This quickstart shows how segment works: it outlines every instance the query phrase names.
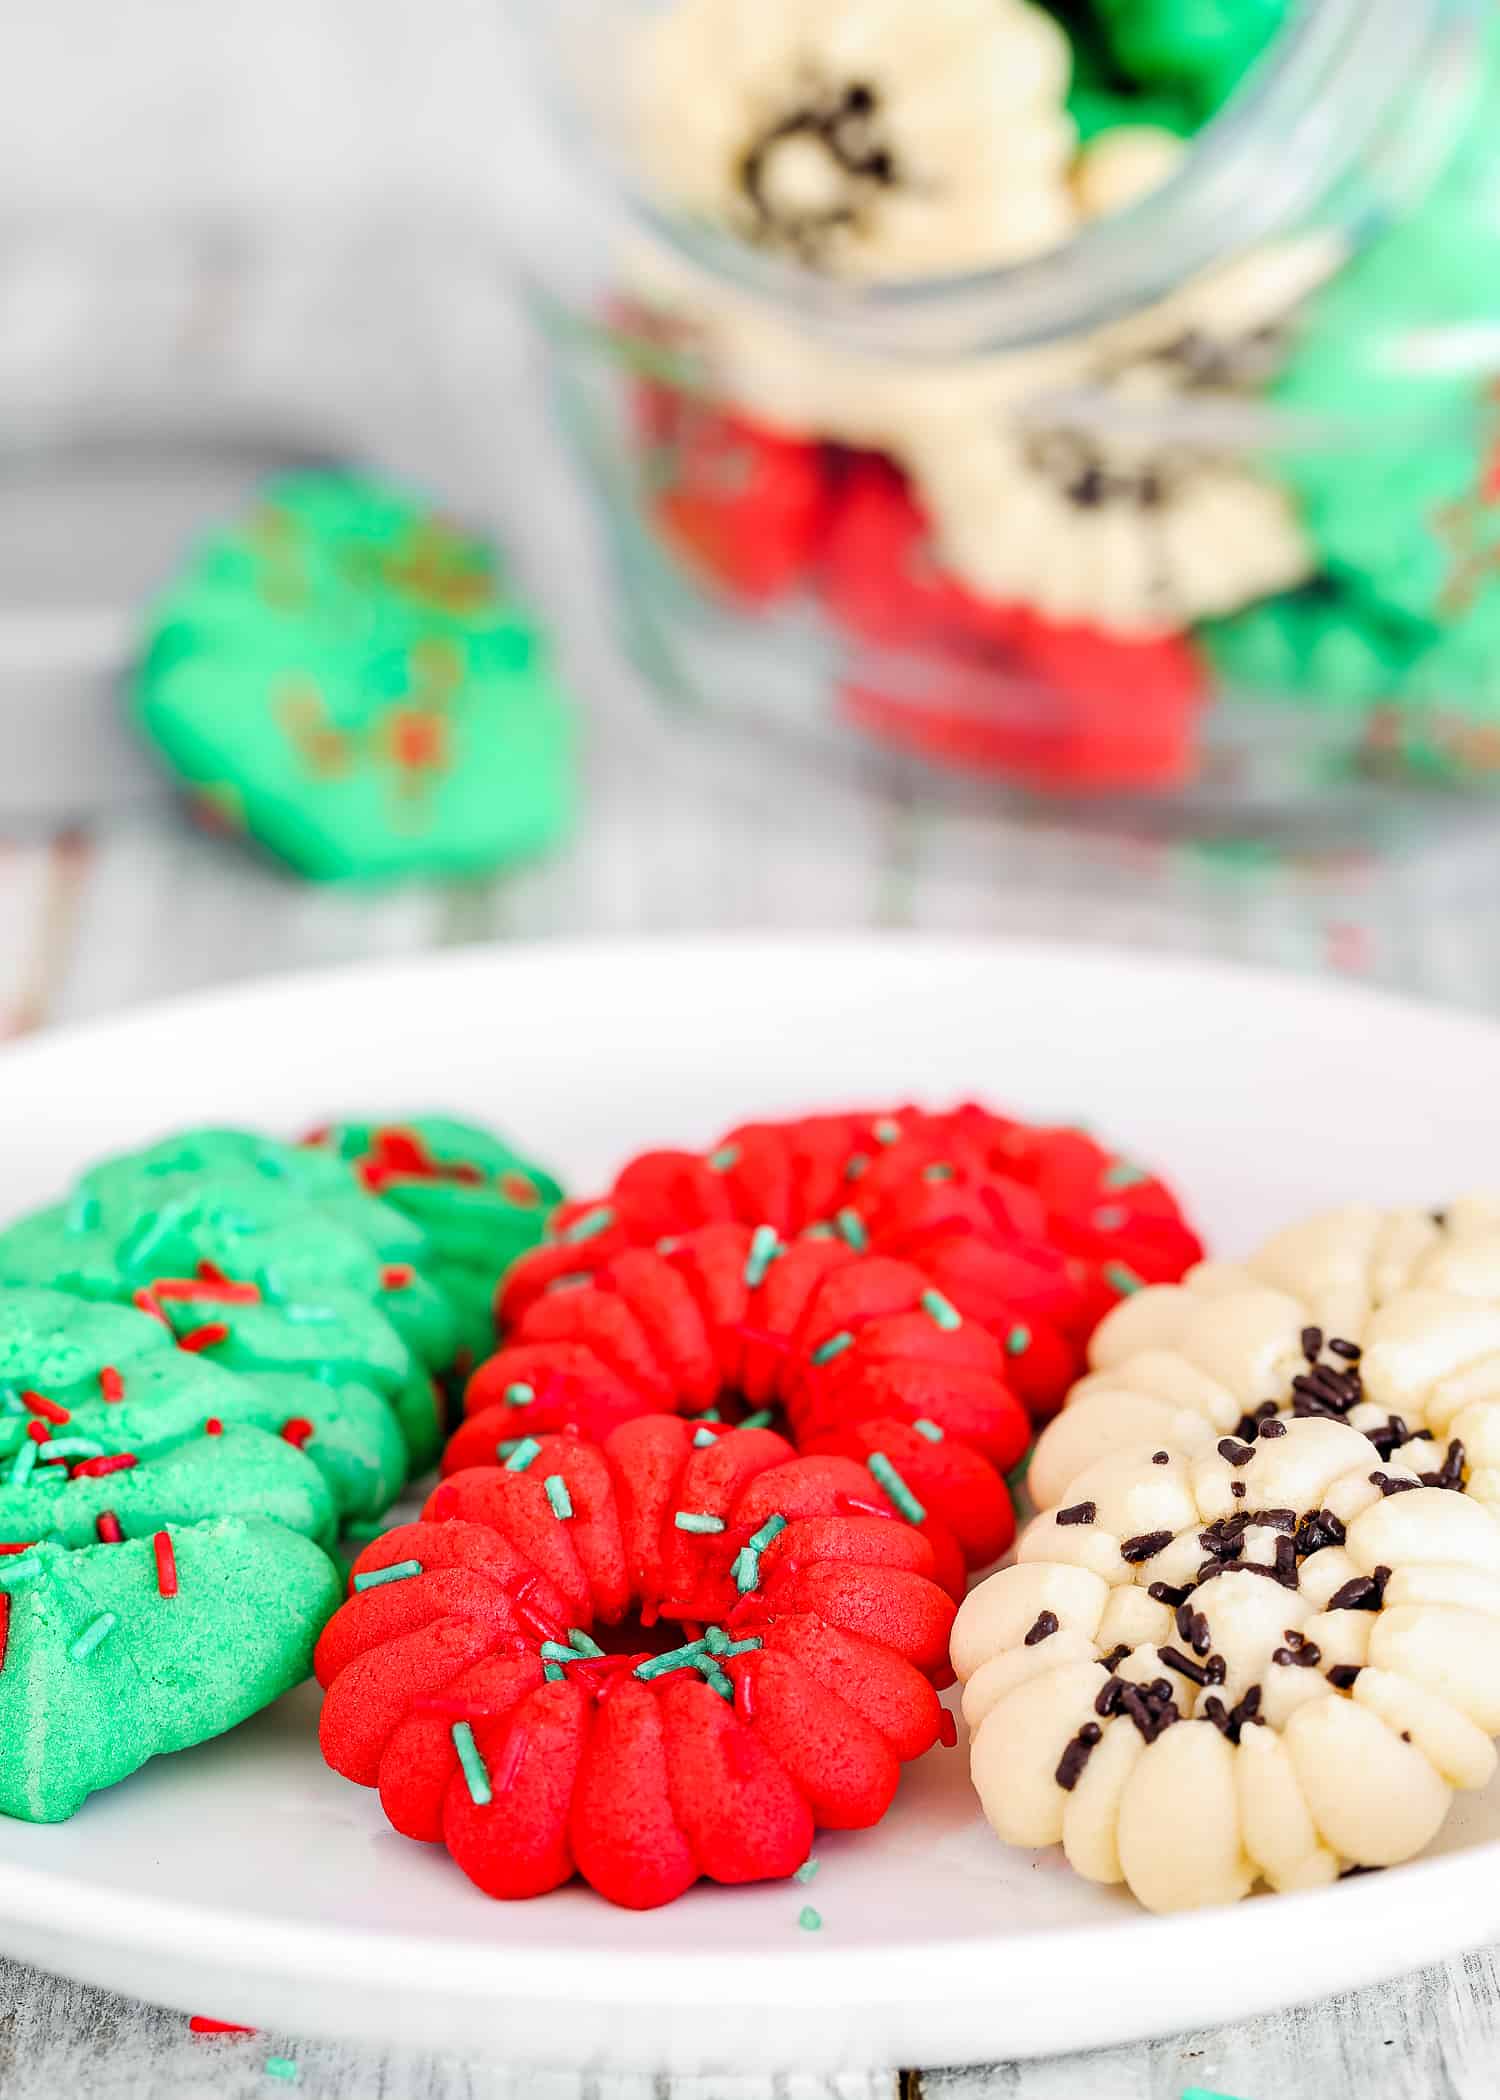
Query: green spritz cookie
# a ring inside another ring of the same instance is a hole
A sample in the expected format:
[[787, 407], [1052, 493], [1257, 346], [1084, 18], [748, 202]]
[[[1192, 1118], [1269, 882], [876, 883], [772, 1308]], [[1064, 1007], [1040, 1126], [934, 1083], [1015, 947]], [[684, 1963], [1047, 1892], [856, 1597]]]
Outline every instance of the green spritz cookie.
[[505, 590], [490, 547], [401, 491], [353, 476], [307, 475], [273, 484], [248, 516], [210, 536], [158, 604], [134, 689], [137, 719], [172, 771], [217, 814], [310, 877], [382, 880], [405, 875], [472, 876], [549, 849], [569, 828], [574, 798], [571, 726], [536, 626]]
[[0, 1813], [33, 1821], [58, 1821], [74, 1813], [92, 1792], [117, 1783], [158, 1754], [182, 1750], [227, 1731], [306, 1677], [316, 1637], [341, 1598], [340, 1574], [318, 1545], [268, 1520], [226, 1516], [200, 1524], [164, 1528], [151, 1537], [69, 1551], [50, 1542], [0, 1560], [0, 1609], [4, 1638], [0, 1675]]
[[42, 1445], [28, 1441], [0, 1474], [0, 1543], [34, 1543], [45, 1539], [72, 1548], [150, 1535], [168, 1525], [196, 1524], [217, 1516], [264, 1517], [330, 1550], [337, 1540], [337, 1515], [324, 1476], [296, 1444], [257, 1428], [229, 1428], [198, 1435], [150, 1457], [110, 1452], [108, 1442], [74, 1434], [70, 1424]]
[[1113, 58], [1124, 73], [1143, 86], [1180, 92], [1194, 105], [1200, 118], [1211, 116], [1231, 94], [1289, 18], [1291, 0], [1094, 0], [1094, 12]]
[[311, 1144], [328, 1149], [352, 1165], [364, 1186], [419, 1225], [431, 1244], [430, 1270], [458, 1311], [470, 1353], [485, 1353], [493, 1344], [493, 1296], [498, 1279], [517, 1257], [541, 1242], [549, 1215], [562, 1196], [561, 1183], [496, 1132], [448, 1116], [424, 1114], [381, 1122], [341, 1120], [315, 1133]]
[[1349, 585], [1330, 577], [1257, 604], [1231, 616], [1202, 624], [1195, 632], [1220, 678], [1239, 693], [1317, 702], [1336, 709], [1358, 709], [1390, 701], [1435, 633], [1431, 626], [1393, 609], [1371, 604]]
[[36, 1452], [45, 1481], [55, 1456], [37, 1438], [89, 1445], [89, 1452], [75, 1452], [65, 1471], [88, 1457], [128, 1454], [143, 1464], [223, 1430], [263, 1431], [298, 1459], [292, 1468], [277, 1460], [278, 1477], [293, 1481], [310, 1464], [321, 1485], [298, 1490], [315, 1509], [314, 1532], [322, 1535], [324, 1495], [341, 1522], [376, 1517], [398, 1496], [408, 1476], [405, 1443], [390, 1403], [353, 1381], [336, 1387], [314, 1378], [282, 1374], [234, 1375], [179, 1347], [162, 1321], [115, 1305], [86, 1303], [46, 1288], [0, 1290], [0, 1483], [10, 1483], [28, 1448]]

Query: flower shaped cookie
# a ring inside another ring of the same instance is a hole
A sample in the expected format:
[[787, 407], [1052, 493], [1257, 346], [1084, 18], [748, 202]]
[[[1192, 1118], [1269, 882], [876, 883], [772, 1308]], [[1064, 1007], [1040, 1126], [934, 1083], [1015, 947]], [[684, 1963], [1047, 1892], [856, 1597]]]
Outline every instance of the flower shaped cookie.
[[1125, 1882], [1147, 1908], [1164, 1912], [1239, 1900], [1260, 1882], [1277, 1891], [1320, 1885], [1349, 1869], [1388, 1866], [1421, 1851], [1442, 1824], [1455, 1791], [1483, 1787], [1496, 1767], [1491, 1737], [1500, 1732], [1500, 1526], [1472, 1500], [1422, 1483], [1407, 1466], [1374, 1464], [1368, 1440], [1341, 1421], [1268, 1422], [1252, 1444], [1227, 1436], [1203, 1456], [1112, 1454], [1086, 1469], [1023, 1537], [1018, 1561], [971, 1592], [954, 1627], [953, 1657], [972, 1734], [972, 1772], [987, 1818], [1008, 1843], [1062, 1847], [1074, 1869], [1095, 1882]]

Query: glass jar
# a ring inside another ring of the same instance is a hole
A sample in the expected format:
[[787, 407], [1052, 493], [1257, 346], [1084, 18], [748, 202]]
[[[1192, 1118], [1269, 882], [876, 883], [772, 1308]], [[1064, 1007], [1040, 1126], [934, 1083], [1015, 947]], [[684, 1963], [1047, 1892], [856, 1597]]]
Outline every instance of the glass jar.
[[557, 211], [540, 209], [528, 268], [567, 427], [591, 473], [618, 563], [620, 608], [633, 651], [670, 701], [846, 759], [953, 780], [982, 795], [1045, 796], [1208, 834], [1384, 812], [1500, 778], [1500, 21], [1491, 0], [1304, 0], [1262, 60], [1160, 185], [1034, 259], [960, 274], [867, 283], [832, 277], [669, 208], [640, 176], [637, 50], [657, 0], [542, 0], [515, 18], [541, 82]]

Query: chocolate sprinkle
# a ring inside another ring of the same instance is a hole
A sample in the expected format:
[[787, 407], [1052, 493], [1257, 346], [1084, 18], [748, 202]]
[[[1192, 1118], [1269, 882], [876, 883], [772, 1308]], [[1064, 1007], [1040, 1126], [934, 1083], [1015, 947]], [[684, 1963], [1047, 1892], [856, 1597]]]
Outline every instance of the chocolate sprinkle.
[[1096, 1722], [1085, 1724], [1065, 1748], [1055, 1773], [1056, 1784], [1065, 1791], [1070, 1792], [1075, 1788], [1085, 1769], [1092, 1751], [1101, 1740], [1103, 1731]]
[[1315, 1365], [1320, 1357], [1324, 1344], [1323, 1330], [1316, 1326], [1308, 1326], [1302, 1330], [1300, 1339], [1303, 1353], [1308, 1362]]
[[1382, 1460], [1388, 1463], [1397, 1449], [1413, 1439], [1404, 1418], [1391, 1413], [1384, 1428], [1368, 1429], [1364, 1432]]
[[1118, 1709], [1130, 1719], [1148, 1745], [1155, 1741], [1166, 1729], [1181, 1719], [1181, 1714], [1174, 1701], [1170, 1684], [1163, 1678], [1145, 1687], [1117, 1680], [1122, 1686], [1118, 1699]]
[[1288, 1629], [1285, 1635], [1287, 1646], [1273, 1650], [1272, 1661], [1285, 1666], [1315, 1668], [1321, 1663], [1321, 1652], [1317, 1645], [1302, 1634]]
[[1424, 1473], [1419, 1477], [1425, 1486], [1463, 1492], [1463, 1469], [1466, 1462], [1465, 1448], [1461, 1441], [1454, 1439], [1449, 1442], [1442, 1466], [1437, 1470]]
[[1165, 1604], [1174, 1609], [1182, 1604], [1191, 1593], [1192, 1585], [1176, 1586], [1160, 1581], [1154, 1581], [1147, 1587], [1147, 1595], [1154, 1600]]
[[1117, 1669], [1119, 1664], [1130, 1654], [1131, 1650], [1128, 1644], [1120, 1643], [1106, 1655], [1099, 1659], [1106, 1669], [1113, 1671]]
[[1359, 1362], [1363, 1353], [1360, 1345], [1343, 1338], [1331, 1338], [1327, 1344], [1329, 1351], [1351, 1363]]
[[1234, 1708], [1226, 1710], [1223, 1701], [1214, 1695], [1204, 1700], [1202, 1714], [1233, 1743], [1238, 1744], [1244, 1725], [1263, 1725], [1259, 1711], [1262, 1695], [1260, 1685], [1251, 1685]]
[[1353, 1865], [1341, 1871], [1339, 1881], [1382, 1872], [1384, 1868], [1374, 1865]]
[[1164, 1450], [1153, 1453], [1151, 1463], [1158, 1466], [1169, 1464], [1170, 1460], [1169, 1453]]
[[1374, 1612], [1382, 1608], [1384, 1591], [1392, 1572], [1389, 1567], [1378, 1566], [1372, 1575], [1356, 1577], [1345, 1583], [1329, 1600], [1326, 1610], [1362, 1610]]
[[1297, 1530], [1297, 1513], [1290, 1509], [1273, 1508], [1245, 1514], [1246, 1526], [1253, 1526], [1291, 1534]]
[[1263, 1423], [1260, 1430], [1260, 1437], [1265, 1440], [1280, 1438], [1286, 1434], [1286, 1424], [1278, 1419], [1270, 1419]]
[[1392, 1478], [1377, 1469], [1369, 1475], [1369, 1481], [1380, 1489], [1383, 1498], [1418, 1488], [1420, 1483], [1416, 1481]]
[[1330, 1684], [1339, 1690], [1348, 1690], [1352, 1688], [1360, 1673], [1361, 1666], [1350, 1664], [1339, 1664], [1331, 1667], [1326, 1674]]
[[1201, 1548], [1215, 1559], [1225, 1561], [1237, 1560], [1243, 1554], [1243, 1534], [1249, 1523], [1248, 1513], [1238, 1512], [1231, 1516], [1219, 1519], [1207, 1526], [1198, 1536]]
[[1256, 1409], [1243, 1415], [1235, 1430], [1235, 1435], [1245, 1441], [1254, 1441], [1262, 1425], [1280, 1412], [1280, 1403], [1274, 1400], [1267, 1400], [1259, 1405]]
[[1058, 1511], [1055, 1520], [1058, 1526], [1088, 1525], [1094, 1523], [1097, 1505], [1092, 1501], [1086, 1501]]
[[1207, 1656], [1211, 1647], [1211, 1635], [1206, 1615], [1195, 1611], [1185, 1602], [1178, 1607], [1175, 1618], [1175, 1625], [1180, 1636], [1198, 1657]]
[[1280, 1535], [1276, 1540], [1274, 1572], [1276, 1578], [1286, 1586], [1294, 1589], [1298, 1588], [1297, 1550], [1294, 1538]]
[[1248, 1464], [1255, 1455], [1252, 1446], [1238, 1444], [1233, 1438], [1226, 1437], [1220, 1440], [1216, 1448], [1219, 1454], [1232, 1466], [1239, 1467]]
[[1138, 1565], [1153, 1557], [1170, 1544], [1174, 1535], [1170, 1530], [1160, 1530], [1138, 1535], [1121, 1542], [1120, 1551], [1122, 1559], [1129, 1564]]
[[1342, 1522], [1330, 1510], [1322, 1509], [1304, 1514], [1296, 1534], [1296, 1544], [1299, 1555], [1308, 1556], [1328, 1546], [1343, 1545], [1346, 1537], [1346, 1529]]
[[1056, 1614], [1049, 1610], [1043, 1610], [1024, 1637], [1023, 1645], [1030, 1647], [1038, 1644], [1058, 1631], [1060, 1623]]
[[1175, 1647], [1164, 1647], [1159, 1651], [1162, 1662], [1168, 1667], [1200, 1687], [1221, 1684], [1225, 1681], [1227, 1667], [1222, 1657], [1210, 1656], [1206, 1663], [1201, 1664], [1184, 1655]]
[[1230, 1495], [1238, 1499], [1242, 1499], [1248, 1494], [1247, 1485], [1241, 1481], [1234, 1481], [1229, 1484]]

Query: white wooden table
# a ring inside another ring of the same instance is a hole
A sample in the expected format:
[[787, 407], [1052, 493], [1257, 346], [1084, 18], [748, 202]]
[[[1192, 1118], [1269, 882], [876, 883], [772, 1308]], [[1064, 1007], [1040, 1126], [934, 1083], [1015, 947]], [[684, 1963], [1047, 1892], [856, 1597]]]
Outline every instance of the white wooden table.
[[[67, 297], [26, 307], [29, 317], [72, 312], [76, 338], [106, 339], [114, 377], [133, 343], [156, 379], [259, 405], [282, 386], [321, 427], [344, 427], [353, 385], [365, 449], [492, 516], [521, 549], [523, 574], [566, 632], [568, 669], [591, 720], [587, 821], [573, 849], [550, 865], [487, 886], [373, 898], [307, 889], [188, 829], [165, 800], [149, 798], [58, 832], [21, 825], [0, 842], [0, 1037], [242, 977], [473, 940], [728, 929], [993, 928], [1238, 956], [1291, 969], [1340, 971], [1500, 1011], [1500, 840], [1467, 830], [1413, 869], [1318, 854], [1277, 866], [1132, 840], [1086, 841], [1050, 827], [959, 817], [908, 794], [855, 803], [767, 751], [752, 762], [671, 739], [611, 650], [583, 504], [555, 465], [515, 317], [451, 272], [440, 286], [445, 331], [420, 346], [430, 363], [402, 386], [378, 357], [354, 379], [326, 349], [368, 339], [359, 325], [325, 330], [334, 299], [320, 258], [291, 253], [245, 298], [243, 285], [143, 281], [134, 316], [82, 323]], [[51, 0], [13, 16], [31, 42], [32, 80], [0, 50], [0, 192], [84, 196], [102, 153], [132, 170], [136, 198], [174, 196], [184, 147], [167, 118], [186, 98], [202, 119], [187, 147], [202, 178], [232, 162], [220, 190], [270, 205], [423, 185], [427, 143], [443, 195], [471, 200], [486, 168], [482, 139], [506, 129], [487, 64], [492, 1], [220, 0], [215, 9], [149, 0]], [[548, 2077], [499, 2063], [372, 2052], [279, 2034], [219, 2041], [190, 2036], [184, 2019], [0, 1963], [0, 2100], [243, 2100], [292, 2089], [314, 2100], [877, 2100], [921, 2092], [930, 2100], [1172, 2100], [1192, 2086], [1249, 2100], [1479, 2100], [1500, 2091], [1500, 1969], [1486, 1953], [1386, 1988], [1244, 2026], [1070, 2060], [883, 2078], [680, 2081]], [[225, 68], [253, 66], [275, 126], [225, 90]], [[78, 80], [75, 55], [108, 20], [107, 65]], [[0, 332], [0, 422], [17, 397], [12, 341]], [[404, 93], [384, 128], [361, 109], [395, 80]], [[382, 270], [373, 292], [383, 313], [417, 311]], [[169, 93], [155, 67], [167, 46], [195, 80]], [[264, 2066], [273, 2055], [296, 2063], [298, 2084], [280, 2087]], [[38, 283], [58, 293], [63, 265], [43, 248]], [[59, 370], [58, 345], [33, 342], [32, 370]], [[353, 272], [348, 296], [370, 295], [370, 272]]]

